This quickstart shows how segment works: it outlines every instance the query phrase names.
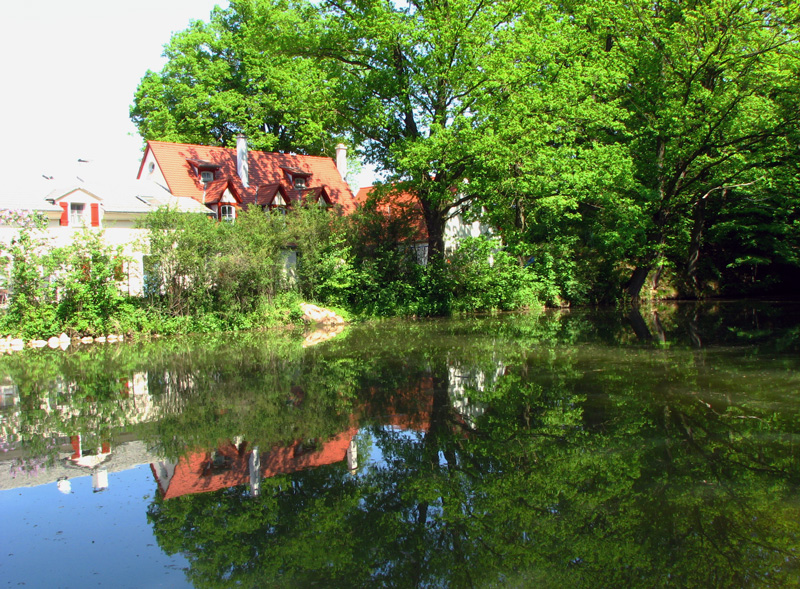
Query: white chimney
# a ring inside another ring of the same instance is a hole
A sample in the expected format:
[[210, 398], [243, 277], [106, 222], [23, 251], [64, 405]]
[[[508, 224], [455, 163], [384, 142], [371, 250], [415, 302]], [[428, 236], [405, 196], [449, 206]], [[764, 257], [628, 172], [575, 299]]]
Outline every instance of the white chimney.
[[336, 145], [336, 166], [338, 171], [343, 179], [345, 179], [347, 172], [347, 148], [344, 144], [340, 143]]
[[240, 133], [236, 136], [237, 142], [236, 146], [237, 160], [237, 172], [245, 189], [249, 187], [249, 171], [248, 154], [247, 141], [245, 135]]

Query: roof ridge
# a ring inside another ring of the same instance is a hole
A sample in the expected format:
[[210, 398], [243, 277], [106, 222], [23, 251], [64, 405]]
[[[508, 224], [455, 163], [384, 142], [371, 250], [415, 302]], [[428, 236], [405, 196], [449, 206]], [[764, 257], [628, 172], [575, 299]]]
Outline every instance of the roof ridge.
[[[230, 147], [211, 145], [183, 143], [184, 142], [176, 142], [153, 140], [147, 140], [148, 143], [194, 148], [217, 149], [226, 150], [236, 152], [237, 147]], [[270, 151], [254, 150], [248, 149], [249, 154], [262, 154], [270, 156], [291, 157], [310, 158], [326, 160], [334, 160], [334, 156], [316, 155], [311, 155], [292, 153], [287, 153]]]

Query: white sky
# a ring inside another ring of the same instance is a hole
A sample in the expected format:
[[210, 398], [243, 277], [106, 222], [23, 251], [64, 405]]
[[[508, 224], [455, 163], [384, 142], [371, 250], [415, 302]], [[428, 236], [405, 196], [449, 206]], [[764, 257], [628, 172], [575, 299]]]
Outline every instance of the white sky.
[[[56, 180], [72, 181], [77, 174], [105, 180], [119, 178], [126, 180], [136, 177], [143, 143], [129, 117], [129, 109], [137, 86], [147, 69], [160, 70], [166, 61], [160, 54], [173, 33], [185, 29], [192, 20], [208, 20], [214, 5], [227, 6], [229, 0], [141, 0], [125, 3], [108, 0], [29, 0], [4, 3], [0, 24], [0, 121], [0, 161], [4, 167], [0, 197], [43, 196], [52, 189], [42, 176], [55, 176]], [[372, 183], [372, 171], [366, 169], [350, 186]], [[78, 164], [78, 159], [90, 160], [92, 165]]]
[[44, 174], [62, 177], [87, 166], [76, 164], [79, 158], [92, 160], [92, 167], [111, 177], [135, 178], [143, 144], [127, 114], [136, 88], [147, 69], [160, 70], [164, 63], [161, 53], [172, 33], [185, 29], [191, 20], [207, 20], [214, 5], [228, 6], [227, 0], [141, 0], [125, 3], [108, 0], [29, 0], [4, 3], [0, 25], [0, 63], [2, 70], [0, 89], [0, 160], [4, 168], [0, 192], [17, 191], [42, 195], [41, 190], [30, 190]]

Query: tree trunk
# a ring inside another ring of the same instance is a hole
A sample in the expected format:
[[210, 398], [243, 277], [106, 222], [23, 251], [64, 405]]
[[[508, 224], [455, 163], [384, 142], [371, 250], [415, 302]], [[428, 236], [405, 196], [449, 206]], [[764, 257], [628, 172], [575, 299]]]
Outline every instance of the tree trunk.
[[705, 211], [706, 196], [703, 196], [696, 204], [694, 208], [694, 216], [686, 267], [686, 281], [689, 288], [695, 297], [699, 297], [701, 289], [697, 274], [698, 264], [703, 235]]
[[417, 195], [422, 207], [428, 236], [428, 264], [435, 264], [444, 260], [444, 230], [446, 218], [445, 213], [430, 197], [428, 193], [420, 191]]
[[658, 312], [654, 310], [652, 313], [653, 322], [655, 333], [655, 338], [662, 343], [666, 343], [666, 333], [660, 320]]
[[637, 266], [634, 270], [625, 290], [631, 298], [634, 304], [638, 304], [640, 297], [640, 292], [651, 269], [651, 266], [647, 265], [648, 266]]
[[628, 318], [634, 331], [638, 340], [645, 342], [652, 342], [653, 337], [647, 325], [638, 308], [634, 306], [631, 309], [628, 314]]

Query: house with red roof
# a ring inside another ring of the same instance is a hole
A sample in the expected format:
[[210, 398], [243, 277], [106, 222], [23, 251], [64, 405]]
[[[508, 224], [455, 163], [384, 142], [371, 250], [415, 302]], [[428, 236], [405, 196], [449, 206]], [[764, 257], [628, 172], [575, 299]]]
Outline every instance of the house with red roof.
[[[374, 185], [360, 188], [355, 198], [358, 207], [374, 206], [376, 211], [384, 216], [387, 220], [400, 217], [410, 223], [411, 237], [408, 245], [414, 249], [420, 264], [427, 263], [428, 241], [428, 234], [421, 204], [414, 194], [406, 191], [399, 191], [395, 189], [379, 190]], [[444, 249], [447, 256], [457, 249], [459, 241], [467, 237], [476, 237], [493, 234], [491, 228], [479, 220], [467, 220], [469, 216], [462, 206], [453, 210], [447, 220], [444, 231]]]
[[[156, 141], [148, 141], [138, 171], [137, 179], [128, 181], [103, 176], [89, 161], [81, 160], [74, 177], [56, 178], [44, 175], [30, 186], [31, 196], [0, 190], [0, 216], [0, 247], [15, 240], [20, 229], [13, 217], [15, 212], [40, 214], [47, 219], [46, 239], [54, 247], [69, 244], [77, 233], [88, 229], [101, 232], [109, 245], [122, 247], [126, 256], [124, 289], [128, 294], [137, 295], [143, 293], [144, 271], [142, 244], [146, 238], [146, 231], [140, 228], [141, 219], [158, 207], [167, 206], [183, 211], [210, 215], [220, 220], [234, 220], [241, 209], [252, 206], [267, 210], [285, 211], [302, 204], [313, 203], [349, 214], [357, 208], [355, 198], [344, 178], [346, 167], [346, 147], [338, 145], [336, 158], [248, 151], [245, 136], [239, 136], [236, 148], [228, 148]], [[292, 255], [287, 258], [287, 266], [293, 266]]]
[[249, 151], [245, 136], [238, 135], [236, 148], [231, 148], [153, 141], [147, 143], [138, 174], [138, 179], [148, 179], [163, 186], [175, 197], [192, 199], [205, 206], [218, 220], [234, 220], [241, 209], [254, 206], [267, 210], [285, 211], [302, 204], [313, 203], [327, 207], [339, 207], [343, 214], [354, 212], [357, 202], [344, 178], [346, 170], [346, 146], [338, 144], [336, 161], [328, 157]]

